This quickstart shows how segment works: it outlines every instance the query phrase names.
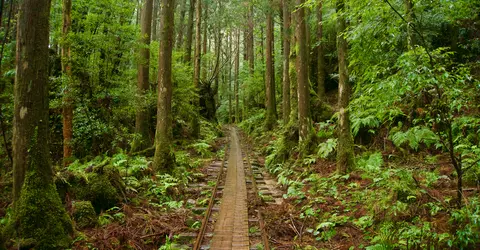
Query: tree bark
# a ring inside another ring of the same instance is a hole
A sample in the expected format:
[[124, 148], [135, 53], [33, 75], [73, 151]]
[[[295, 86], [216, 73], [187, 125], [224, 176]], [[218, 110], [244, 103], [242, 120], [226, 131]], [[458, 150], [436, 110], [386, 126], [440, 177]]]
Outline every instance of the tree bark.
[[136, 114], [136, 123], [135, 132], [136, 136], [132, 146], [132, 152], [137, 152], [145, 149], [149, 147], [151, 143], [149, 135], [150, 128], [149, 125], [149, 111], [145, 102], [146, 94], [149, 88], [149, 80], [150, 52], [149, 48], [151, 39], [152, 23], [152, 18], [153, 0], [146, 0], [143, 8], [141, 22], [141, 42], [142, 46], [139, 52], [139, 62], [137, 66], [138, 70], [137, 77], [137, 96], [138, 100]]
[[151, 29], [152, 29], [151, 34], [151, 40], [158, 40], [158, 25], [156, 24], [160, 23], [158, 21], [159, 11], [160, 5], [158, 1], [154, 1], [153, 6], [152, 20]]
[[35, 243], [34, 249], [58, 249], [67, 248], [69, 244], [69, 234], [73, 232], [72, 225], [57, 193], [53, 180], [53, 173], [50, 160], [49, 139], [49, 111], [48, 86], [49, 30], [50, 0], [25, 0], [20, 2], [17, 22], [16, 73], [14, 92], [13, 150], [13, 183], [14, 218], [6, 228], [15, 228], [15, 239], [33, 239]]
[[228, 86], [229, 110], [229, 120], [228, 118], [229, 123], [232, 123], [233, 121], [232, 116], [233, 118], [233, 113], [232, 98], [233, 94], [232, 93], [232, 74], [233, 64], [232, 60], [233, 56], [233, 35], [230, 31], [229, 33], [228, 50], [229, 55], [228, 58], [228, 65], [229, 63], [228, 72]]
[[[207, 2], [204, 2], [204, 14], [202, 22], [203, 22], [203, 31], [202, 50], [202, 55], [206, 55], [208, 51], [207, 45], [208, 41], [208, 37], [207, 35], [208, 31], [208, 27], [207, 23], [208, 19], [208, 6]], [[208, 68], [207, 62], [208, 64], [207, 60], [204, 60], [203, 63], [205, 65], [201, 66], [202, 68], [201, 79], [206, 80], [207, 78], [207, 66]]]
[[[309, 109], [310, 105], [309, 99], [309, 83], [308, 72], [307, 43], [305, 17], [305, 11], [304, 7], [296, 9], [297, 19], [297, 27], [296, 31], [297, 35], [297, 58], [296, 64], [297, 74], [298, 96], [298, 106], [299, 128], [299, 142], [300, 144], [304, 143], [308, 136], [310, 127]], [[297, 0], [296, 2], [297, 6], [301, 6], [304, 4], [304, 0]]]
[[249, 61], [249, 65], [250, 75], [253, 76], [254, 72], [254, 62], [255, 64], [254, 57], [254, 21], [253, 19], [254, 15], [253, 2], [252, 4], [250, 0], [249, 2], [248, 22], [247, 41], [247, 49], [248, 53], [247, 56]]
[[235, 123], [239, 123], [240, 121], [240, 116], [239, 95], [239, 75], [240, 55], [240, 31], [238, 28], [236, 31], [236, 45], [235, 66], [235, 76], [234, 82], [235, 86], [234, 86], [235, 106]]
[[195, 12], [196, 0], [190, 0], [189, 13], [189, 17], [187, 27], [185, 50], [184, 61], [188, 63], [191, 63], [192, 59], [192, 50], [193, 36], [194, 16]]
[[318, 59], [317, 64], [317, 94], [322, 102], [326, 102], [325, 84], [326, 76], [326, 67], [324, 51], [323, 36], [323, 17], [322, 13], [323, 9], [323, 0], [319, 2], [317, 9], [317, 35], [318, 45], [317, 49], [318, 55], [317, 54]]
[[73, 135], [73, 98], [71, 92], [72, 71], [71, 68], [71, 55], [70, 42], [68, 38], [69, 33], [71, 29], [72, 20], [71, 16], [72, 6], [72, 0], [64, 0], [62, 8], [63, 16], [63, 28], [62, 32], [63, 40], [63, 44], [61, 52], [62, 58], [62, 72], [66, 80], [66, 84], [63, 99], [62, 117], [63, 125], [63, 163], [64, 167], [68, 166], [71, 162], [72, 155], [73, 151], [72, 143]]
[[351, 133], [349, 113], [348, 107], [352, 88], [349, 82], [347, 58], [348, 58], [347, 53], [348, 49], [345, 37], [346, 27], [346, 23], [344, 15], [344, 0], [337, 0], [336, 4], [337, 12], [337, 40], [339, 67], [339, 95], [338, 104], [339, 108], [338, 129], [337, 158], [337, 170], [339, 174], [346, 174], [349, 168], [353, 167], [354, 163], [353, 138]]
[[406, 13], [407, 27], [407, 46], [408, 50], [413, 50], [415, 44], [414, 39], [414, 34], [412, 26], [413, 24], [413, 12], [412, 7], [413, 9], [413, 4], [411, 0], [404, 0], [405, 9]]
[[155, 145], [154, 165], [157, 170], [168, 171], [173, 167], [175, 159], [174, 158], [172, 144], [173, 137], [172, 130], [172, 94], [173, 90], [172, 81], [172, 57], [174, 30], [174, 8], [175, 10], [174, 0], [162, 0], [162, 20], [163, 26], [161, 32], [159, 55], [159, 68], [158, 75], [159, 77], [158, 88], [157, 119]]
[[296, 68], [296, 63], [297, 53], [296, 49], [297, 40], [295, 31], [297, 27], [297, 15], [291, 14], [291, 23], [290, 27], [291, 31], [290, 33], [291, 37], [290, 42], [290, 49], [291, 47], [289, 63], [290, 93], [290, 106], [291, 108], [289, 122], [292, 124], [296, 124], [298, 121], [298, 98]]
[[[193, 80], [195, 91], [199, 92], [200, 83], [201, 65], [201, 54], [202, 46], [201, 48], [202, 42], [201, 36], [202, 10], [202, 0], [197, 0], [196, 9], [196, 26], [195, 45], [194, 68], [194, 75]], [[199, 118], [197, 114], [194, 118], [192, 123], [193, 137], [196, 138], [199, 136], [200, 130]], [[195, 101], [196, 105], [194, 106], [199, 107], [199, 102], [198, 97]]]
[[288, 124], [291, 110], [290, 103], [290, 88], [289, 69], [290, 63], [289, 59], [290, 55], [290, 25], [291, 21], [290, 0], [283, 0], [283, 29], [284, 33], [283, 38], [283, 85], [282, 83], [283, 89], [283, 106], [282, 104], [283, 110], [283, 121], [285, 125]]
[[183, 44], [184, 34], [184, 22], [186, 11], [186, 4], [187, 0], [181, 0], [180, 9], [180, 14], [178, 27], [177, 32], [177, 37], [176, 48], [178, 49], [182, 48]]
[[[275, 80], [273, 59], [274, 45], [274, 32], [273, 13], [273, 9], [267, 10], [266, 43], [266, 73], [265, 77], [266, 85], [266, 118], [265, 125], [267, 130], [271, 130], [275, 126], [276, 120], [276, 112], [275, 89]], [[269, 2], [273, 8], [273, 1], [271, 0]]]

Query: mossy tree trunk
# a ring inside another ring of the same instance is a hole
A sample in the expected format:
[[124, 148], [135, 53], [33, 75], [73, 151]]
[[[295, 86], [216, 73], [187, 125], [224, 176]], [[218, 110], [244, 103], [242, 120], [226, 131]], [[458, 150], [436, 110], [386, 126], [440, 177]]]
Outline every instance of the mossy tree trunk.
[[62, 32], [63, 40], [63, 44], [61, 52], [62, 56], [62, 72], [66, 80], [66, 84], [63, 99], [62, 115], [63, 129], [63, 164], [65, 167], [70, 164], [73, 152], [72, 142], [73, 136], [73, 99], [71, 91], [72, 87], [71, 80], [72, 82], [71, 55], [70, 42], [68, 38], [69, 33], [71, 29], [72, 19], [71, 15], [72, 7], [72, 0], [63, 0], [62, 13], [63, 11], [63, 27]]
[[266, 115], [265, 126], [267, 130], [271, 130], [275, 126], [276, 120], [276, 112], [275, 89], [275, 78], [273, 58], [274, 48], [274, 31], [273, 12], [273, 2], [274, 1], [270, 0], [268, 5], [272, 7], [267, 11], [266, 22], [267, 20], [266, 29], [266, 47], [265, 51], [266, 63], [266, 73], [265, 77], [266, 87]]
[[283, 76], [282, 78], [283, 82], [282, 87], [283, 85], [283, 106], [282, 104], [283, 110], [283, 121], [285, 125], [288, 124], [290, 115], [291, 108], [290, 103], [290, 81], [289, 77], [290, 63], [289, 59], [290, 55], [290, 25], [291, 21], [290, 0], [283, 0], [283, 29], [284, 33], [283, 38]]
[[53, 172], [51, 166], [48, 139], [49, 127], [48, 72], [48, 60], [50, 0], [24, 0], [20, 2], [17, 23], [17, 42], [16, 55], [17, 61], [14, 94], [13, 154], [14, 160], [14, 217], [7, 229], [7, 236], [14, 237], [18, 239], [29, 239], [31, 246], [36, 249], [56, 249], [68, 247], [71, 238], [69, 236], [73, 231], [71, 222], [62, 204], [53, 182]]
[[297, 87], [296, 64], [296, 45], [297, 41], [296, 36], [296, 31], [297, 15], [291, 15], [291, 21], [290, 30], [291, 28], [290, 36], [291, 34], [290, 44], [291, 48], [289, 60], [289, 64], [290, 64], [288, 73], [290, 80], [290, 104], [291, 108], [289, 122], [291, 124], [296, 124], [298, 121], [298, 104]]
[[135, 131], [136, 136], [132, 146], [132, 152], [135, 152], [143, 150], [147, 148], [151, 145], [151, 140], [149, 134], [150, 131], [149, 120], [150, 113], [146, 104], [146, 93], [149, 89], [149, 77], [150, 55], [149, 45], [151, 40], [153, 5], [153, 0], [146, 0], [142, 10], [141, 25], [141, 46], [139, 53], [139, 61], [137, 66], [138, 70], [137, 77], [137, 95], [138, 101], [137, 103]]
[[188, 20], [186, 37], [184, 61], [188, 63], [191, 63], [192, 57], [192, 52], [193, 34], [194, 18], [196, 2], [195, 0], [190, 0], [189, 3], [189, 15]]
[[317, 94], [319, 98], [322, 102], [326, 102], [325, 84], [326, 76], [326, 72], [325, 51], [323, 41], [323, 0], [318, 3], [317, 9], [317, 38], [318, 42], [317, 53], [318, 53], [317, 58]]
[[[203, 26], [202, 48], [202, 53], [201, 51], [202, 56], [206, 55], [208, 51], [208, 45], [207, 47], [208, 41], [208, 23], [207, 25], [208, 19], [208, 5], [207, 1], [203, 1], [203, 10], [204, 12], [202, 21], [204, 25]], [[203, 65], [199, 66], [201, 67], [201, 76], [202, 82], [205, 82], [207, 78], [207, 72], [208, 64], [207, 66], [208, 60], [204, 60], [202, 61]]]
[[[196, 5], [196, 24], [195, 44], [194, 67], [194, 75], [193, 79], [194, 87], [198, 94], [200, 85], [201, 69], [201, 58], [202, 42], [201, 38], [202, 8], [202, 0], [197, 0]], [[199, 136], [200, 130], [199, 115], [197, 115], [193, 118], [192, 125], [193, 137], [196, 138]], [[200, 102], [197, 98], [195, 101], [195, 107], [199, 107]]]
[[407, 26], [407, 46], [408, 50], [412, 50], [413, 49], [415, 44], [414, 39], [414, 32], [412, 27], [413, 23], [413, 4], [411, 0], [404, 0], [405, 10], [406, 14]]
[[172, 146], [173, 135], [172, 132], [172, 94], [173, 90], [172, 81], [172, 57], [174, 29], [174, 0], [162, 0], [162, 25], [159, 54], [158, 89], [157, 117], [155, 144], [154, 167], [158, 170], [165, 171], [170, 170], [173, 166], [175, 161]]
[[[310, 100], [308, 70], [308, 60], [307, 53], [308, 55], [307, 38], [306, 24], [305, 15], [305, 11], [304, 7], [301, 7], [296, 10], [297, 20], [297, 27], [296, 31], [297, 37], [297, 59], [296, 63], [298, 92], [298, 106], [299, 128], [299, 143], [304, 142], [307, 138], [309, 133], [310, 125], [310, 116], [309, 114]], [[297, 6], [301, 6], [304, 4], [304, 0], [297, 0], [296, 3]]]
[[344, 0], [337, 0], [336, 4], [337, 14], [337, 45], [339, 65], [339, 93], [338, 104], [339, 108], [338, 129], [337, 160], [337, 169], [338, 173], [343, 174], [347, 173], [348, 169], [354, 166], [353, 139], [350, 126], [349, 112], [348, 107], [352, 88], [349, 82], [347, 58], [348, 58], [347, 53], [348, 50], [347, 43], [345, 36], [346, 28], [346, 23], [344, 15]]

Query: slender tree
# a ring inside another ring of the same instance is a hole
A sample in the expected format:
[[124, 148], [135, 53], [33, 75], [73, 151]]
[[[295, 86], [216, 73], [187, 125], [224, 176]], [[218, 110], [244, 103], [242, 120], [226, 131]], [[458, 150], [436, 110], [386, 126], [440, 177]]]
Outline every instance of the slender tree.
[[344, 15], [344, 0], [337, 0], [336, 2], [337, 16], [337, 44], [339, 67], [339, 92], [338, 105], [339, 109], [338, 128], [337, 162], [337, 171], [342, 174], [346, 173], [349, 167], [352, 167], [354, 163], [353, 138], [351, 133], [349, 113], [348, 107], [352, 88], [349, 82], [347, 58], [347, 49], [348, 51], [347, 42], [345, 37], [346, 23]]
[[[208, 51], [208, 45], [207, 47], [208, 41], [208, 28], [207, 21], [208, 23], [209, 13], [208, 4], [205, 0], [205, 2], [203, 2], [203, 9], [204, 13], [202, 23], [203, 21], [203, 29], [202, 50], [201, 55], [206, 55]], [[207, 70], [208, 66], [207, 64], [207, 60], [203, 60], [203, 67], [202, 65], [200, 66], [202, 70], [201, 73], [201, 78], [202, 80], [206, 80], [207, 76]]]
[[290, 0], [283, 0], [283, 29], [284, 33], [283, 38], [283, 74], [282, 78], [283, 82], [282, 86], [283, 88], [283, 106], [282, 104], [283, 110], [283, 120], [284, 124], [288, 124], [289, 120], [291, 107], [290, 106], [290, 88], [289, 69], [290, 63], [289, 59], [290, 55], [290, 25], [291, 21]]
[[158, 22], [159, 24], [158, 18], [160, 10], [160, 5], [158, 1], [154, 1], [153, 4], [152, 22], [151, 27], [151, 40], [158, 40]]
[[[309, 132], [310, 125], [309, 110], [310, 105], [309, 98], [309, 85], [308, 70], [307, 45], [305, 11], [304, 7], [300, 7], [296, 10], [297, 20], [297, 27], [296, 31], [297, 35], [297, 55], [296, 62], [298, 93], [298, 106], [299, 128], [299, 140], [301, 144], [307, 139]], [[301, 6], [304, 4], [304, 0], [297, 0], [296, 2], [297, 6]]]
[[188, 63], [191, 63], [192, 59], [192, 50], [193, 36], [194, 18], [195, 12], [196, 0], [190, 0], [189, 3], [189, 15], [188, 20], [186, 37], [184, 61]]
[[173, 90], [172, 81], [172, 58], [174, 27], [174, 8], [175, 10], [174, 0], [162, 0], [162, 25], [159, 54], [158, 85], [157, 119], [155, 141], [155, 146], [154, 165], [157, 170], [170, 170], [174, 163], [174, 159], [172, 145], [173, 134], [172, 133], [172, 94]]
[[413, 5], [412, 0], [404, 0], [405, 9], [406, 13], [407, 29], [407, 44], [408, 50], [412, 50], [414, 47], [414, 32], [412, 27], [413, 23]]
[[291, 48], [289, 62], [290, 66], [289, 67], [290, 89], [290, 106], [291, 108], [289, 121], [291, 125], [295, 125], [298, 121], [298, 100], [297, 83], [296, 68], [296, 64], [297, 52], [295, 48], [297, 47], [297, 39], [295, 30], [297, 25], [297, 15], [291, 15], [291, 23], [290, 28], [291, 30], [290, 35], [291, 33], [290, 46]]
[[248, 21], [247, 42], [247, 55], [249, 63], [250, 76], [254, 74], [254, 63], [255, 65], [254, 56], [254, 10], [252, 1], [248, 1], [248, 9], [249, 7], [248, 14]]
[[[265, 125], [267, 130], [271, 130], [274, 126], [276, 121], [276, 112], [275, 89], [275, 79], [273, 59], [274, 47], [274, 32], [273, 11], [273, 7], [267, 11], [266, 40], [266, 51], [265, 49], [266, 56], [266, 73], [265, 77], [266, 87], [266, 118]], [[273, 6], [273, 1], [269, 0], [269, 6]]]
[[72, 7], [72, 0], [63, 0], [63, 28], [62, 33], [63, 39], [63, 43], [61, 52], [62, 56], [62, 72], [66, 80], [66, 86], [64, 92], [62, 113], [63, 125], [63, 162], [64, 166], [68, 166], [71, 161], [73, 150], [72, 144], [73, 134], [73, 100], [71, 92], [72, 71], [71, 66], [71, 55], [70, 42], [68, 38], [71, 29], [72, 19], [71, 15]]
[[[196, 9], [196, 24], [195, 45], [194, 68], [194, 74], [193, 81], [195, 89], [198, 93], [200, 87], [201, 65], [201, 52], [202, 46], [201, 48], [202, 42], [201, 38], [202, 8], [202, 0], [197, 0]], [[193, 137], [198, 137], [200, 132], [199, 116], [195, 116], [192, 123]], [[199, 105], [199, 99], [195, 100], [197, 108]]]
[[177, 35], [176, 48], [179, 49], [183, 46], [184, 33], [184, 29], [185, 25], [184, 22], [186, 11], [187, 0], [180, 0], [180, 13], [179, 22], [177, 28]]
[[323, 0], [321, 0], [318, 5], [316, 10], [317, 14], [317, 38], [318, 42], [317, 53], [317, 94], [321, 101], [325, 102], [325, 95], [326, 95], [325, 91], [326, 69], [325, 57], [324, 53], [323, 30]]
[[236, 31], [236, 46], [235, 65], [234, 86], [235, 106], [235, 122], [238, 123], [240, 122], [240, 116], [239, 95], [239, 79], [240, 59], [240, 31], [238, 28]]
[[136, 125], [135, 130], [136, 136], [132, 146], [132, 152], [140, 151], [148, 147], [151, 143], [149, 133], [150, 129], [149, 124], [149, 109], [143, 104], [145, 101], [145, 95], [149, 88], [149, 82], [150, 52], [149, 47], [151, 39], [152, 23], [152, 18], [153, 0], [146, 0], [143, 8], [141, 20], [141, 42], [142, 46], [139, 52], [139, 59], [137, 77], [137, 91], [138, 103], [136, 113]]
[[13, 151], [14, 185], [13, 184], [14, 216], [9, 228], [15, 230], [17, 239], [33, 239], [32, 249], [53, 249], [68, 248], [71, 239], [69, 235], [73, 230], [71, 222], [60, 199], [53, 181], [53, 173], [51, 165], [48, 139], [49, 131], [48, 62], [50, 0], [20, 0], [17, 23], [17, 40], [16, 55], [17, 61], [14, 91]]

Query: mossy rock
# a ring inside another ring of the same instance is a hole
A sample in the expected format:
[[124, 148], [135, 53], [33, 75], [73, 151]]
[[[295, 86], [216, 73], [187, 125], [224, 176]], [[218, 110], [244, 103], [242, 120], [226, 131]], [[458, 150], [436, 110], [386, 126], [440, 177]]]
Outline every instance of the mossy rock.
[[97, 223], [97, 216], [91, 202], [89, 201], [75, 201], [73, 204], [73, 211], [72, 215], [75, 222], [76, 226], [78, 229], [89, 228], [94, 227]]
[[5, 229], [5, 239], [11, 238], [20, 239], [20, 249], [64, 249], [70, 247], [71, 237], [73, 230], [72, 222], [67, 214], [54, 185], [45, 175], [36, 171], [32, 171], [27, 174], [19, 199], [16, 203], [16, 207], [12, 219]]
[[106, 210], [118, 204], [122, 194], [125, 189], [125, 185], [120, 174], [118, 169], [112, 166], [101, 164], [100, 166], [94, 167], [93, 166], [89, 173], [78, 173], [66, 171], [57, 174], [55, 182], [62, 200], [65, 200], [67, 193], [71, 199], [90, 201], [92, 204], [96, 212], [99, 213], [103, 210]]
[[328, 120], [330, 120], [334, 113], [334, 111], [332, 107], [325, 102], [324, 102], [317, 98], [314, 98], [311, 103], [312, 105], [311, 110], [312, 118], [314, 122], [324, 122]]
[[107, 176], [99, 174], [94, 174], [90, 177], [87, 189], [82, 191], [89, 191], [86, 193], [82, 192], [81, 196], [84, 196], [85, 200], [91, 201], [92, 204], [96, 212], [99, 213], [103, 210], [109, 209], [117, 204], [120, 200], [120, 196], [115, 188], [112, 184]]

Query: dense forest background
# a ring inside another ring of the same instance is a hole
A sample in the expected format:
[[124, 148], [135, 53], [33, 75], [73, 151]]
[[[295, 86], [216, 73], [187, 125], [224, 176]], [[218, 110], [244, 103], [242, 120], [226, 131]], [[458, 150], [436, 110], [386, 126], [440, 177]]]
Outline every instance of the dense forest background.
[[[222, 158], [225, 153], [222, 125], [235, 124], [246, 133], [260, 161], [285, 191], [283, 205], [268, 209], [265, 215], [271, 238], [279, 239], [291, 249], [335, 249], [478, 249], [480, 245], [480, 201], [478, 197], [480, 181], [480, 63], [480, 0], [376, 0], [366, 1], [344, 0], [176, 0], [0, 0], [0, 227], [2, 234], [0, 247], [30, 249], [92, 248], [109, 249], [127, 245], [133, 248], [174, 244], [176, 231], [165, 225], [189, 218], [190, 198], [184, 191], [188, 184], [198, 181], [202, 166], [213, 158]], [[131, 232], [116, 237], [113, 243], [101, 237], [126, 225], [130, 228], [170, 228], [150, 239]], [[198, 224], [185, 222], [183, 226], [195, 230]], [[145, 214], [143, 225], [133, 211]]]

